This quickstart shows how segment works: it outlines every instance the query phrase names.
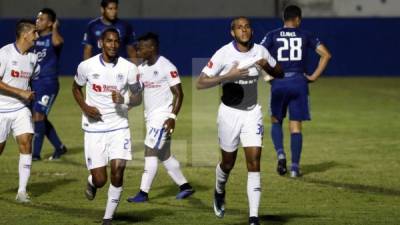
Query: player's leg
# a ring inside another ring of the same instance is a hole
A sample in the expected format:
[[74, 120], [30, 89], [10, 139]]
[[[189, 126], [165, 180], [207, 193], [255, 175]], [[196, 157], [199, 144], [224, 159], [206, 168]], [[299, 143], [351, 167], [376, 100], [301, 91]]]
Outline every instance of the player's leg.
[[2, 141], [4, 142], [0, 142], [0, 155], [1, 155], [5, 147], [6, 143], [6, 141]]
[[261, 196], [261, 186], [260, 165], [260, 161], [263, 135], [264, 131], [262, 115], [261, 106], [256, 106], [253, 110], [246, 112], [245, 120], [244, 121], [240, 136], [241, 141], [245, 152], [247, 169], [248, 170], [247, 181], [247, 191], [249, 206], [249, 223], [253, 225], [254, 224], [259, 224], [258, 212]]
[[29, 196], [26, 191], [27, 184], [30, 176], [31, 171], [32, 159], [32, 139], [34, 131], [33, 130], [32, 116], [30, 110], [26, 108], [22, 108], [24, 109], [19, 110], [12, 115], [14, 119], [11, 125], [11, 130], [13, 130], [13, 134], [17, 142], [20, 154], [19, 163], [19, 186], [17, 195], [16, 200], [20, 202], [30, 202]]
[[122, 184], [123, 186], [123, 178], [126, 165], [126, 160], [122, 159], [112, 159], [111, 162], [111, 183], [108, 190], [108, 196], [106, 208], [105, 213], [103, 219], [104, 222], [108, 222], [112, 220], [114, 214], [118, 206], [123, 189]]
[[0, 113], [0, 155], [1, 155], [5, 147], [8, 134], [9, 134], [11, 127], [11, 122], [8, 117], [7, 119], [6, 113]]
[[271, 137], [277, 156], [278, 161], [277, 166], [277, 171], [279, 175], [283, 175], [287, 173], [286, 161], [286, 157], [284, 149], [283, 140], [283, 130], [282, 128], [283, 120], [286, 114], [287, 106], [288, 102], [287, 101], [288, 95], [284, 89], [284, 87], [279, 87], [278, 84], [276, 88], [274, 85], [271, 89], [270, 107], [271, 119]]
[[178, 160], [172, 155], [171, 154], [171, 139], [169, 138], [168, 137], [165, 143], [162, 148], [158, 152], [158, 158], [163, 164], [169, 175], [175, 183], [179, 186], [180, 190], [178, 194], [176, 195], [176, 199], [182, 199], [186, 198], [190, 196], [195, 192], [193, 188], [189, 183], [183, 174], [181, 170], [180, 164]]
[[[34, 110], [33, 111], [34, 131], [33, 146], [33, 150], [32, 157], [33, 161], [36, 161], [41, 159], [41, 151], [46, 131], [45, 119], [45, 115]], [[36, 104], [36, 103], [37, 102], [33, 103]]]
[[46, 136], [52, 145], [53, 145], [54, 149], [53, 155], [49, 158], [51, 160], [58, 159], [64, 154], [67, 152], [67, 148], [66, 147], [61, 141], [54, 127], [50, 121], [46, 118], [45, 123], [46, 121]]
[[309, 111], [309, 102], [308, 93], [309, 93], [307, 81], [302, 77], [302, 79], [297, 86], [293, 87], [293, 96], [289, 104], [289, 118], [290, 116], [289, 126], [291, 137], [291, 159], [292, 163], [291, 168], [291, 177], [300, 177], [300, 160], [301, 156], [303, 139], [302, 132], [302, 121], [306, 121], [311, 119]]

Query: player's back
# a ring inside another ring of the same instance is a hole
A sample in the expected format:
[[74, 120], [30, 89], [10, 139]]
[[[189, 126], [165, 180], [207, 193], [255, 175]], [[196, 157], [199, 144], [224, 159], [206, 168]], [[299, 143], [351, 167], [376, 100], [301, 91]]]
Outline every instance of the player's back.
[[292, 28], [284, 27], [272, 31], [267, 34], [262, 41], [261, 44], [265, 46], [281, 66], [285, 74], [285, 78], [290, 73], [299, 73], [303, 74], [306, 72], [307, 62], [307, 51], [310, 49], [315, 49], [319, 45], [320, 41], [314, 37], [308, 32], [298, 28]]
[[34, 51], [38, 56], [38, 62], [41, 68], [39, 75], [34, 79], [40, 81], [58, 82], [58, 62], [60, 55], [62, 46], [55, 47], [52, 43], [52, 34], [50, 33], [39, 37], [35, 44]]

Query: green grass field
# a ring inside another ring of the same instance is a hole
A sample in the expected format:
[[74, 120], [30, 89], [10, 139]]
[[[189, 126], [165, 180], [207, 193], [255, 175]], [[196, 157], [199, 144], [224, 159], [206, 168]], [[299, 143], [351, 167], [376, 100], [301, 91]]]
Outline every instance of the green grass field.
[[[270, 138], [267, 108], [269, 85], [260, 81], [260, 102], [263, 107], [266, 129], [262, 159], [262, 185], [263, 189], [260, 213], [262, 224], [324, 225], [353, 224], [400, 224], [400, 78], [322, 78], [311, 86], [312, 121], [304, 124], [304, 145], [302, 159], [303, 178], [295, 179], [277, 176], [275, 169], [275, 155]], [[174, 199], [177, 189], [161, 164], [150, 194], [150, 203], [132, 204], [126, 202], [126, 198], [138, 191], [143, 165], [143, 146], [144, 128], [142, 107], [132, 109], [130, 113], [130, 123], [134, 141], [134, 160], [130, 162], [125, 175], [124, 192], [113, 224], [169, 224], [174, 225], [189, 224], [198, 225], [215, 224], [238, 225], [247, 223], [247, 202], [246, 185], [247, 177], [242, 149], [227, 186], [227, 211], [224, 219], [216, 219], [211, 206], [214, 183], [214, 170], [219, 156], [216, 133], [216, 114], [219, 92], [217, 88], [204, 91], [193, 90], [192, 78], [183, 78], [185, 97], [183, 109], [178, 119], [174, 136], [173, 151], [184, 167], [184, 172], [197, 191], [190, 199], [179, 201]], [[29, 204], [19, 204], [14, 200], [18, 184], [18, 151], [14, 140], [9, 138], [6, 148], [0, 158], [0, 224], [31, 225], [57, 224], [80, 225], [100, 224], [103, 216], [108, 186], [99, 190], [95, 201], [87, 201], [83, 194], [88, 174], [83, 160], [83, 133], [80, 128], [81, 113], [71, 94], [72, 77], [61, 77], [61, 90], [50, 117], [63, 141], [70, 150], [59, 162], [45, 161], [34, 162], [28, 188], [33, 202]], [[46, 141], [41, 158], [50, 156], [52, 152], [51, 146]], [[288, 153], [288, 135], [286, 131], [285, 146]]]

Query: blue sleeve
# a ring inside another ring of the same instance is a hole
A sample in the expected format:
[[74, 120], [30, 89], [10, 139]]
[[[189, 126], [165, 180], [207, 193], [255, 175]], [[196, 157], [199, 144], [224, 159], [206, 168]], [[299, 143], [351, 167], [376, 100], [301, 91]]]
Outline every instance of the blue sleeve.
[[82, 44], [85, 45], [97, 46], [97, 41], [93, 31], [93, 25], [90, 23], [89, 23], [85, 32], [84, 35], [83, 39]]
[[318, 45], [322, 44], [321, 43], [319, 39], [319, 38], [316, 37], [310, 33], [306, 33], [308, 41], [308, 47], [314, 50], [318, 47]]
[[272, 44], [273, 44], [271, 31], [270, 33], [267, 33], [265, 37], [263, 39], [260, 44], [264, 46], [267, 50], [271, 50]]

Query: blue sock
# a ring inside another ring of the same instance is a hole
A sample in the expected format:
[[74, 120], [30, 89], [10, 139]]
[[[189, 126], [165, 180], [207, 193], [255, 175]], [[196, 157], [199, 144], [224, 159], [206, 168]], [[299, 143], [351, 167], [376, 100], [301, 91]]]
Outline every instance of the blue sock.
[[283, 136], [282, 125], [282, 121], [277, 123], [272, 123], [271, 130], [271, 136], [277, 155], [279, 160], [280, 159], [286, 158], [283, 146]]
[[50, 121], [46, 120], [46, 135], [48, 139], [54, 147], [56, 151], [60, 151], [60, 150], [63, 146], [63, 145], [57, 134], [55, 129], [51, 123]]
[[299, 167], [300, 160], [302, 148], [302, 133], [292, 133], [291, 136], [291, 150], [292, 170], [294, 169], [298, 169]]
[[33, 150], [32, 157], [35, 157], [40, 158], [44, 137], [44, 136], [46, 132], [46, 128], [45, 121], [37, 121], [35, 122], [34, 123], [34, 131], [33, 146]]

